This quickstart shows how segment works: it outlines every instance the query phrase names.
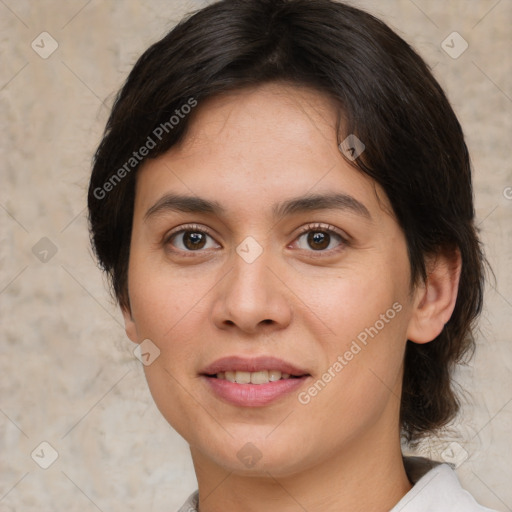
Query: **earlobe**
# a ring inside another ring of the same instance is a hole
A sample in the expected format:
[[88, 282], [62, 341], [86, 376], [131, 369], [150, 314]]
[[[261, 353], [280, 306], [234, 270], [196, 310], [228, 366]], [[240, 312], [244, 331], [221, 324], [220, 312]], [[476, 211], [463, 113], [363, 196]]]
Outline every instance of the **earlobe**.
[[131, 341], [135, 343], [139, 343], [136, 325], [131, 312], [129, 308], [122, 306], [121, 309], [123, 315], [125, 326], [125, 330], [128, 337]]
[[426, 343], [435, 339], [442, 331], [452, 314], [456, 303], [461, 270], [461, 256], [458, 248], [451, 251], [440, 253], [427, 261], [427, 278], [424, 284], [415, 291], [414, 310], [408, 327], [407, 338], [416, 343]]

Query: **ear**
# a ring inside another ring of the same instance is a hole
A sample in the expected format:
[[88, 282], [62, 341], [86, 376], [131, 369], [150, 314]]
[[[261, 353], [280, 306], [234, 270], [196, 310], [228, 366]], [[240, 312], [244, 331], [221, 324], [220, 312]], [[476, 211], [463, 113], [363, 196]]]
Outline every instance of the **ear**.
[[461, 270], [461, 256], [458, 249], [441, 252], [432, 257], [427, 259], [427, 277], [425, 282], [415, 290], [414, 308], [407, 332], [407, 338], [416, 343], [426, 343], [435, 339], [442, 331], [452, 314], [456, 303]]
[[123, 315], [125, 326], [125, 330], [128, 337], [131, 341], [138, 344], [139, 342], [136, 325], [131, 312], [130, 308], [126, 306], [121, 306], [121, 310]]

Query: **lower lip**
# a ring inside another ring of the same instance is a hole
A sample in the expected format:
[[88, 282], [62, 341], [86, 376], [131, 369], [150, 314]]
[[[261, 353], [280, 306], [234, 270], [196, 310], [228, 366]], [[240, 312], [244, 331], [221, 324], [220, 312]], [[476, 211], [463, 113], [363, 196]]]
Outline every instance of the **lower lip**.
[[239, 384], [223, 379], [212, 377], [203, 376], [212, 391], [220, 398], [234, 405], [244, 407], [255, 407], [264, 406], [273, 402], [284, 396], [289, 394], [296, 390], [303, 385], [308, 376], [296, 378], [284, 379], [263, 384]]

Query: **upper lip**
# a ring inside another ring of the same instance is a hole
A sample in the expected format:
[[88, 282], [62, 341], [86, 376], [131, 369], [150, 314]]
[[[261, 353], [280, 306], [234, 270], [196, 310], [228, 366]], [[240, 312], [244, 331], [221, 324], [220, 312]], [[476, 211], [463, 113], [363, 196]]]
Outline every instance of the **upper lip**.
[[236, 356], [229, 356], [218, 359], [203, 369], [200, 373], [206, 375], [214, 375], [221, 372], [230, 371], [241, 371], [254, 372], [266, 370], [275, 370], [295, 376], [310, 375], [307, 371], [281, 359], [270, 356], [262, 356], [251, 358]]

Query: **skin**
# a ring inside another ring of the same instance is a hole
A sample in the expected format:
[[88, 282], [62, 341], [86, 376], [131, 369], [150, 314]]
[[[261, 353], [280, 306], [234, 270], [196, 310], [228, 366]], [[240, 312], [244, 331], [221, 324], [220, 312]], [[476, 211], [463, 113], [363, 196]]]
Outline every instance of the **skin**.
[[[407, 339], [423, 344], [437, 337], [453, 311], [460, 269], [459, 255], [440, 255], [429, 263], [428, 281], [412, 289], [405, 239], [382, 188], [343, 159], [338, 147], [336, 104], [317, 91], [280, 84], [269, 84], [208, 99], [197, 106], [184, 141], [156, 159], [148, 160], [138, 173], [129, 268], [130, 310], [123, 311], [128, 335], [136, 344], [148, 338], [160, 349], [160, 356], [144, 369], [151, 392], [162, 415], [189, 443], [198, 480], [201, 512], [260, 511], [355, 511], [390, 510], [411, 487], [403, 466], [399, 440], [399, 413], [404, 351]], [[347, 350], [360, 332], [373, 325], [396, 302], [402, 309], [308, 404], [299, 403], [296, 392], [264, 407], [238, 407], [216, 398], [200, 376], [201, 369], [222, 356], [273, 355], [306, 369], [311, 375], [299, 391], [307, 390]], [[347, 208], [296, 212], [277, 219], [272, 212], [274, 205], [299, 196], [334, 192], [350, 195], [366, 207], [369, 217]], [[150, 216], [145, 214], [168, 192], [216, 201], [226, 210], [221, 214], [181, 212], [163, 208]], [[327, 249], [311, 246], [300, 229], [312, 224], [310, 232], [324, 232], [329, 226], [346, 239], [345, 243], [332, 232]], [[248, 235], [254, 238], [264, 251], [254, 262], [248, 264], [235, 250]], [[188, 250], [184, 233], [169, 237], [185, 227], [190, 231], [208, 230], [205, 247]], [[262, 458], [250, 469], [236, 455], [250, 441]]]

